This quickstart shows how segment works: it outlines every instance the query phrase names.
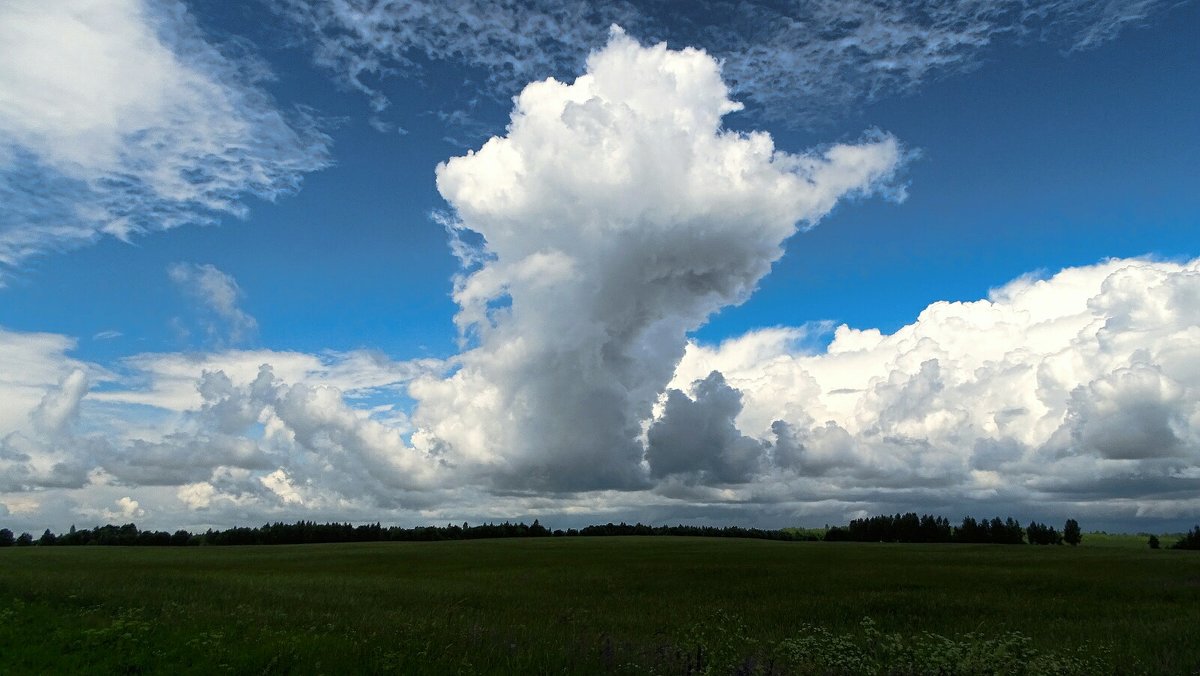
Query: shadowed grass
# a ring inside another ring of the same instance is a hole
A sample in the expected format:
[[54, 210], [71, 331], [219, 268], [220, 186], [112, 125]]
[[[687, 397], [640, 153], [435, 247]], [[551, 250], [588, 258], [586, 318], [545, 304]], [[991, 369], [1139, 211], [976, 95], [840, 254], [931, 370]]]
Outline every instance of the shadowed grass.
[[[880, 639], [863, 636], [863, 617], [870, 617], [873, 630], [937, 650], [979, 650], [1019, 632], [1027, 648], [1046, 654], [1106, 650], [1112, 669], [1184, 674], [1200, 668], [1200, 556], [1187, 552], [1127, 548], [805, 543], [663, 537], [659, 538], [580, 538], [216, 548], [32, 548], [0, 550], [0, 672], [211, 672], [330, 673], [349, 671], [411, 673], [689, 673], [735, 671], [751, 664], [762, 673], [804, 672], [796, 652], [779, 653], [789, 645], [816, 645], [824, 634], [868, 647]], [[715, 669], [711, 656], [720, 652], [731, 657]]]
[[[1098, 533], [1086, 533], [1080, 546], [1091, 547], [1122, 547], [1136, 549], [1148, 549], [1149, 534], [1120, 534]], [[1161, 534], [1157, 535], [1160, 541], [1160, 547], [1168, 548], [1183, 536], [1175, 532], [1174, 534]]]

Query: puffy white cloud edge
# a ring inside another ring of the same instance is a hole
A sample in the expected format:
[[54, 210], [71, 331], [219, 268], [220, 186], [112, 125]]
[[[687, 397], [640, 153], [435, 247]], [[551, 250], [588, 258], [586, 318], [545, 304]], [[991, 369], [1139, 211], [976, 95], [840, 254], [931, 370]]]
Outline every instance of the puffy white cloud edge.
[[[741, 398], [740, 405], [722, 408], [741, 434], [760, 443], [757, 465], [740, 478], [739, 496], [757, 496], [764, 490], [785, 499], [866, 495], [883, 502], [890, 491], [928, 492], [919, 500], [961, 502], [988, 500], [1012, 504], [1065, 503], [1118, 505], [1136, 515], [1194, 516], [1200, 497], [1200, 260], [1185, 262], [1126, 259], [1067, 269], [1045, 279], [1022, 277], [992, 291], [986, 300], [932, 303], [915, 321], [891, 334], [839, 325], [824, 352], [807, 353], [795, 347], [804, 334], [799, 328], [765, 328], [711, 347], [693, 343], [677, 369], [665, 411], [680, 408], [679, 398], [696, 408], [711, 407], [713, 371]], [[730, 448], [709, 447], [678, 474], [681, 482], [703, 483], [706, 457], [731, 452]]]
[[158, 354], [130, 358], [117, 373], [72, 359], [70, 338], [0, 330], [0, 395], [9, 403], [0, 433], [1, 499], [8, 521], [37, 528], [130, 513], [156, 525], [228, 524], [277, 518], [394, 518], [405, 522], [528, 515], [583, 521], [593, 518], [644, 518], [782, 523], [834, 521], [879, 510], [914, 509], [1027, 515], [1066, 513], [1111, 523], [1181, 522], [1194, 517], [1200, 504], [1200, 263], [1125, 259], [1066, 269], [1044, 279], [1020, 277], [975, 302], [937, 302], [895, 333], [839, 326], [824, 351], [800, 350], [806, 328], [780, 327], [754, 331], [714, 346], [690, 342], [667, 391], [644, 424], [644, 484], [631, 491], [510, 491], [408, 443], [414, 428], [404, 412], [363, 399], [365, 392], [394, 392], [445, 367], [439, 363], [397, 363], [366, 353], [322, 356], [264, 351], [232, 351], [201, 356]]
[[859, 143], [835, 145], [818, 152], [795, 154], [777, 149], [767, 132], [741, 133], [723, 129], [721, 119], [741, 106], [730, 99], [717, 61], [701, 50], [642, 45], [614, 26], [608, 45], [590, 55], [585, 73], [570, 83], [550, 79], [528, 85], [517, 98], [505, 135], [493, 137], [478, 150], [438, 166], [438, 188], [461, 220], [457, 227], [477, 233], [482, 244], [474, 267], [456, 279], [454, 298], [461, 308], [455, 322], [473, 346], [455, 358], [458, 370], [448, 378], [421, 378], [413, 383], [415, 444], [464, 472], [514, 490], [568, 491], [635, 488], [646, 484], [638, 431], [683, 354], [687, 335], [723, 307], [744, 301], [783, 252], [783, 243], [800, 229], [812, 226], [844, 198], [886, 191], [904, 155], [896, 139], [878, 133]]

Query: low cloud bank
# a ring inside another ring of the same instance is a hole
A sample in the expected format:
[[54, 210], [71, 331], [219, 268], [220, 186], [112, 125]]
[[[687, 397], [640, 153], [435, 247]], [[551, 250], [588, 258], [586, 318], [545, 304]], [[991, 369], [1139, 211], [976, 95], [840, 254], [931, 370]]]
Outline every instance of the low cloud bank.
[[[778, 328], [753, 332], [716, 346], [691, 344], [675, 375], [667, 409], [688, 391], [695, 406], [705, 402], [714, 371], [740, 396], [741, 406], [723, 410], [740, 434], [762, 442], [757, 462], [764, 468], [745, 490], [752, 494], [757, 486], [787, 487], [795, 500], [917, 489], [930, 493], [921, 500], [1104, 503], [1142, 515], [1186, 517], [1200, 506], [1200, 275], [1200, 260], [1183, 263], [1132, 259], [1066, 269], [1046, 279], [1020, 278], [1000, 287], [982, 301], [933, 303], [911, 324], [891, 334], [838, 326], [825, 352], [809, 354], [795, 348], [801, 335], [798, 329]], [[727, 451], [710, 447], [695, 454], [694, 470], [703, 470], [706, 456]]]
[[[1184, 525], [1200, 506], [1200, 263], [1127, 259], [1067, 269], [1044, 279], [1020, 278], [994, 290], [987, 300], [932, 303], [914, 322], [891, 334], [839, 326], [825, 350], [805, 351], [807, 328], [757, 330], [714, 346], [690, 343], [669, 384], [631, 434], [627, 473], [637, 481], [600, 490], [569, 490], [615, 473], [583, 463], [544, 488], [480, 468], [578, 462], [580, 450], [556, 458], [546, 436], [529, 439], [509, 460], [498, 446], [485, 463], [454, 447], [430, 447], [415, 420], [389, 402], [407, 387], [449, 386], [440, 362], [395, 362], [369, 352], [329, 355], [237, 350], [205, 355], [147, 354], [108, 370], [69, 358], [72, 341], [62, 336], [0, 331], [0, 393], [9, 404], [0, 433], [0, 502], [11, 518], [43, 528], [99, 515], [123, 498], [135, 499], [151, 525], [226, 524], [308, 516], [411, 520], [542, 516], [566, 525], [612, 520], [766, 524], [839, 522], [867, 514], [910, 509], [946, 513], [1065, 517], [1136, 527], [1139, 522]], [[589, 430], [600, 423], [581, 414], [552, 429]], [[531, 413], [515, 409], [516, 429], [541, 430]]]

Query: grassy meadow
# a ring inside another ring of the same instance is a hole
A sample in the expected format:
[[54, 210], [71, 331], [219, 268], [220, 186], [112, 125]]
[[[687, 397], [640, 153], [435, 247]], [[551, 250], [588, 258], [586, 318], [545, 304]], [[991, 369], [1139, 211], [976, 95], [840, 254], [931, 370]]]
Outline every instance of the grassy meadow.
[[922, 673], [948, 666], [945, 673], [1011, 673], [1018, 667], [1033, 673], [1196, 673], [1200, 668], [1200, 554], [1085, 538], [1084, 547], [819, 543], [668, 537], [554, 538], [441, 542], [187, 548], [39, 547], [0, 549], [0, 673], [692, 673]]

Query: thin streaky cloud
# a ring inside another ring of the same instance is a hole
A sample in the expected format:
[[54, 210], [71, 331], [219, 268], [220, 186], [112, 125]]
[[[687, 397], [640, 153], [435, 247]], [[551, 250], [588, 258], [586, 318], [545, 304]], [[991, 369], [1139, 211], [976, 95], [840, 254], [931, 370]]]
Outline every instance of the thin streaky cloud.
[[323, 0], [287, 0], [270, 6], [289, 21], [311, 48], [316, 62], [349, 87], [365, 93], [378, 114], [390, 105], [381, 83], [388, 78], [422, 78], [424, 71], [419, 58], [460, 62], [486, 73], [478, 85], [501, 100], [516, 93], [525, 83], [550, 76], [570, 78], [612, 24], [619, 25], [647, 41], [667, 40], [670, 45], [700, 47], [721, 60], [733, 93], [765, 117], [804, 127], [819, 126], [859, 105], [891, 95], [909, 93], [931, 79], [973, 69], [986, 59], [986, 49], [1000, 41], [1042, 40], [1070, 51], [1094, 48], [1116, 37], [1123, 29], [1147, 24], [1172, 5], [1168, 0], [1141, 0], [1127, 3], [1091, 2], [1084, 0], [973, 0], [966, 2], [879, 0], [822, 0], [800, 3], [706, 0], [681, 7], [676, 3], [584, 2], [580, 0], [517, 2], [394, 0], [362, 4]]
[[75, 248], [107, 235], [126, 240], [138, 234], [247, 214], [246, 196], [271, 200], [297, 189], [303, 174], [328, 166], [328, 139], [303, 111], [282, 111], [260, 85], [270, 72], [240, 45], [218, 46], [207, 40], [182, 3], [129, 0], [95, 3], [68, 0], [52, 3], [16, 0], [0, 6], [0, 157], [0, 282], [38, 254]]
[[239, 343], [251, 337], [258, 329], [257, 321], [239, 306], [244, 294], [233, 277], [210, 264], [180, 263], [168, 267], [168, 276], [180, 291], [199, 304], [200, 308], [215, 320], [208, 323], [207, 330], [210, 337], [233, 343]]

